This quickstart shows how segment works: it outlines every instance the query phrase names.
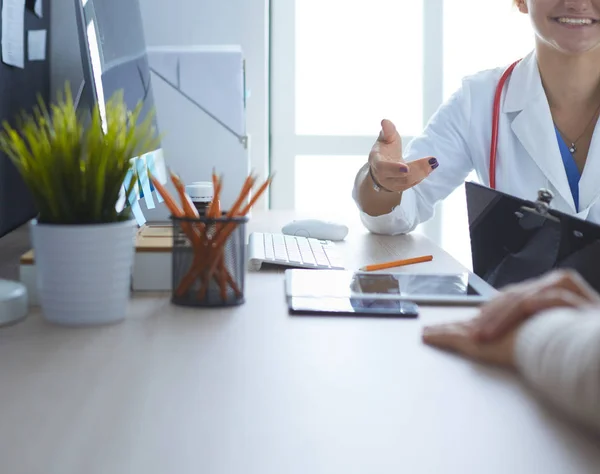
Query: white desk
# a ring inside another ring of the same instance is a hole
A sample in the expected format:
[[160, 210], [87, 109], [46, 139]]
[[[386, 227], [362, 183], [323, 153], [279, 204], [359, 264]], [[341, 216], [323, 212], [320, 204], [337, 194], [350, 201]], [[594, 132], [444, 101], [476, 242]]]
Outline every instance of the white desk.
[[[597, 473], [600, 465], [600, 444], [543, 407], [512, 375], [433, 350], [419, 342], [422, 324], [471, 316], [475, 309], [423, 308], [419, 320], [347, 318], [289, 317], [285, 305], [281, 272], [263, 271], [247, 275], [247, 302], [241, 307], [217, 311], [173, 307], [166, 296], [137, 296], [132, 300], [130, 317], [122, 324], [101, 328], [73, 329], [51, 326], [34, 313], [24, 323], [0, 330], [0, 469], [3, 474], [172, 474], [192, 474], [443, 473], [530, 474]], [[433, 252], [435, 261], [410, 268], [418, 271], [457, 270], [459, 265], [421, 236], [384, 237], [368, 235], [358, 226], [343, 245], [348, 263], [355, 267], [395, 254], [410, 256]], [[254, 215], [249, 228], [274, 231], [291, 218], [291, 214]]]

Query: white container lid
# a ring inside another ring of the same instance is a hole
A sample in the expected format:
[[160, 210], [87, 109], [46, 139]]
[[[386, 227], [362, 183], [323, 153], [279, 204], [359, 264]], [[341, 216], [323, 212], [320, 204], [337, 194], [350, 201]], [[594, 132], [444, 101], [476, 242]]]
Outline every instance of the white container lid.
[[27, 315], [28, 309], [28, 304], [27, 291], [25, 286], [19, 282], [4, 280], [0, 280], [0, 326], [14, 323], [22, 319]]
[[195, 182], [190, 184], [186, 185], [186, 192], [190, 197], [193, 202], [211, 202], [214, 196], [214, 191], [212, 182]]

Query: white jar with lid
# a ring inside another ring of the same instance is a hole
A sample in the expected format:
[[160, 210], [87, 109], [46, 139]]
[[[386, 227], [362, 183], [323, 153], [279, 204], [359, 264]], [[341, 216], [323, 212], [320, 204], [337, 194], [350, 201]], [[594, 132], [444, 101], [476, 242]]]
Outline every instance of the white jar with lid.
[[200, 216], [204, 216], [214, 198], [214, 190], [212, 182], [206, 181], [196, 182], [186, 185], [186, 192], [189, 196], [197, 209]]

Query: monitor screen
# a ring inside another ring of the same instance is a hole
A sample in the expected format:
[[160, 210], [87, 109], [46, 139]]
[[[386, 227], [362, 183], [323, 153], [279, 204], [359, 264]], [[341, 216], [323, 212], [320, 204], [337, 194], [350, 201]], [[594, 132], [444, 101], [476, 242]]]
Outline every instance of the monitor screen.
[[[105, 104], [115, 93], [121, 91], [128, 109], [133, 110], [141, 101], [143, 109], [139, 120], [144, 120], [155, 107], [140, 7], [138, 0], [75, 0], [81, 49], [84, 82], [79, 101], [80, 107], [92, 107], [98, 103], [103, 123], [106, 123]], [[135, 162], [135, 170], [141, 172], [148, 167], [162, 183], [166, 183], [167, 178], [162, 148], [150, 150], [138, 150], [137, 156], [131, 157]], [[137, 199], [154, 190], [146, 176], [139, 174], [136, 197]], [[139, 216], [140, 210], [136, 203], [130, 202], [136, 205], [136, 218], [140, 224]], [[159, 131], [155, 112], [154, 125], [157, 135]]]

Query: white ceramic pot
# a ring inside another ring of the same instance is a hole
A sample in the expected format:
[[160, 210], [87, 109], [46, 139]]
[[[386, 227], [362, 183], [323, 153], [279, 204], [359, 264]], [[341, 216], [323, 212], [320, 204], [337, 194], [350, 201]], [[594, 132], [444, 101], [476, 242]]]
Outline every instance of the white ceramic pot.
[[118, 223], [85, 225], [61, 225], [41, 224], [34, 220], [31, 227], [37, 278], [37, 284], [39, 300], [44, 317], [54, 323], [79, 326], [105, 324], [121, 321], [125, 318], [130, 294], [130, 281], [135, 248], [136, 223], [132, 220]]

